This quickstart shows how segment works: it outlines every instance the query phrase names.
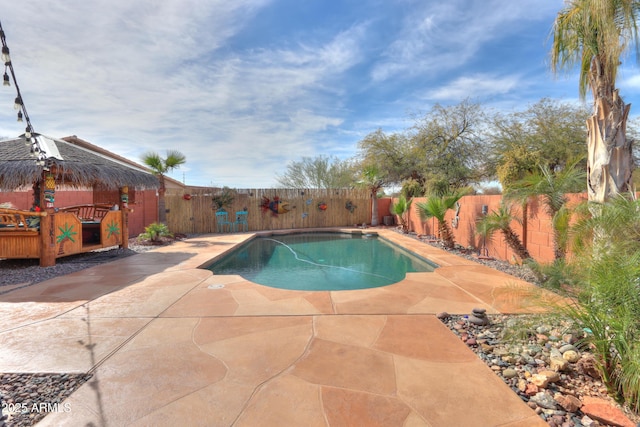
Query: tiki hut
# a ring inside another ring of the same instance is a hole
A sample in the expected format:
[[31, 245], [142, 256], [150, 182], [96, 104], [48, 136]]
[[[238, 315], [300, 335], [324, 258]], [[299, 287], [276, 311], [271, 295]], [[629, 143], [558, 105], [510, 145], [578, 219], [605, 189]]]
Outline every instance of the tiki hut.
[[[133, 162], [126, 163], [96, 152], [82, 147], [73, 143], [75, 139], [67, 138], [72, 141], [51, 138], [41, 135], [34, 134], [41, 146], [45, 146], [50, 150], [49, 165], [49, 173], [54, 177], [56, 185], [71, 187], [91, 187], [99, 185], [112, 189], [116, 189], [128, 186], [138, 188], [155, 188], [159, 186], [158, 179], [147, 170], [133, 166]], [[36, 159], [31, 152], [31, 144], [22, 136], [15, 139], [0, 141], [0, 190], [11, 191], [21, 187], [33, 185], [42, 179], [43, 166], [37, 164]]]
[[[159, 186], [158, 179], [146, 169], [132, 162], [99, 149], [90, 149], [75, 137], [56, 139], [33, 133], [30, 141], [23, 135], [14, 139], [0, 141], [0, 191], [12, 191], [32, 185], [34, 196], [33, 210], [29, 211], [0, 208], [0, 258], [39, 258], [41, 266], [54, 265], [55, 258], [112, 246], [127, 247], [128, 238], [129, 188], [140, 189], [153, 189]], [[55, 201], [55, 190], [61, 188], [101, 188], [115, 191], [118, 203], [68, 206], [56, 206]]]

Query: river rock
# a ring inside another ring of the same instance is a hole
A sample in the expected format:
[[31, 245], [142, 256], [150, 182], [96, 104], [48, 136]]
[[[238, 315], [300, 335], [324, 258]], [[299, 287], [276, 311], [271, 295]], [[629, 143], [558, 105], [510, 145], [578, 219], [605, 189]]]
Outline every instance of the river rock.
[[600, 379], [601, 377], [599, 371], [597, 367], [597, 363], [593, 355], [586, 355], [582, 357], [576, 363], [575, 368], [577, 372], [584, 374], [596, 379]]
[[636, 427], [634, 423], [630, 420], [626, 416], [622, 411], [605, 400], [591, 397], [585, 397], [583, 406], [581, 407], [581, 411], [593, 419], [601, 422], [607, 425], [623, 427]]
[[518, 375], [516, 370], [511, 368], [506, 368], [508, 369], [504, 369], [502, 373], [503, 377], [508, 379], [516, 377]]
[[551, 369], [558, 372], [566, 371], [567, 370], [570, 362], [563, 357], [551, 357], [549, 363]]
[[437, 313], [436, 317], [441, 320], [447, 320], [450, 316], [450, 314], [446, 312], [441, 312]]
[[556, 402], [552, 396], [548, 392], [542, 391], [536, 394], [529, 399], [537, 404], [540, 408], [555, 410], [557, 407]]
[[474, 308], [471, 314], [468, 318], [469, 322], [476, 325], [483, 326], [488, 325], [491, 323], [490, 322], [486, 315], [486, 309], [482, 308]]
[[577, 352], [578, 350], [574, 345], [570, 344], [566, 344], [564, 345], [563, 345], [558, 349], [560, 353], [564, 353], [567, 351], [572, 350]]
[[577, 352], [573, 350], [568, 350], [564, 352], [562, 356], [565, 361], [572, 363], [576, 363], [581, 357], [578, 352]]
[[565, 410], [569, 412], [576, 412], [582, 406], [582, 402], [577, 398], [573, 396], [569, 395], [565, 395], [558, 393], [553, 397], [559, 405]]
[[536, 374], [533, 374], [531, 377], [530, 382], [541, 388], [546, 388], [549, 383], [557, 382], [560, 378], [560, 375], [554, 371], [546, 370]]

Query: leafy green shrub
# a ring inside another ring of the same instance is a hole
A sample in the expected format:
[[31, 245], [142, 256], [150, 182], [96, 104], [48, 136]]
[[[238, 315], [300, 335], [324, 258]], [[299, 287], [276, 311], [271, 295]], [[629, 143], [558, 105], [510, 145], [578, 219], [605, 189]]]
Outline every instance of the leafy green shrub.
[[447, 211], [453, 209], [457, 203], [466, 193], [462, 191], [455, 191], [457, 192], [448, 193], [438, 196], [429, 196], [426, 201], [421, 203], [416, 203], [420, 217], [423, 221], [434, 218], [438, 221], [438, 229], [440, 237], [443, 241], [444, 246], [448, 249], [455, 248], [455, 240], [454, 235], [450, 227], [445, 218]]
[[236, 192], [228, 187], [224, 186], [218, 193], [212, 197], [213, 207], [218, 211], [222, 209], [226, 206], [230, 206], [233, 202], [235, 198]]
[[571, 296], [574, 303], [563, 308], [564, 312], [579, 323], [588, 333], [586, 339], [599, 363], [599, 368], [603, 381], [614, 396], [636, 410], [640, 409], [640, 202], [631, 198], [619, 197], [604, 205], [589, 206], [595, 215], [584, 217], [572, 229], [574, 240], [575, 257], [563, 272], [565, 281], [571, 276], [570, 286], [562, 288]]
[[153, 242], [158, 242], [161, 237], [173, 237], [168, 228], [166, 224], [164, 224], [155, 222], [144, 228], [146, 231], [138, 236], [143, 239], [150, 240]]
[[413, 201], [411, 198], [407, 200], [404, 194], [401, 194], [398, 199], [397, 203], [392, 203], [390, 207], [390, 212], [398, 217], [401, 228], [406, 233], [409, 231], [408, 224], [406, 220], [405, 215], [410, 209]]
[[579, 286], [578, 280], [579, 276], [575, 265], [563, 259], [557, 259], [550, 263], [546, 264], [542, 264], [535, 262], [528, 263], [528, 265], [545, 288], [564, 294], [572, 294], [577, 286]]

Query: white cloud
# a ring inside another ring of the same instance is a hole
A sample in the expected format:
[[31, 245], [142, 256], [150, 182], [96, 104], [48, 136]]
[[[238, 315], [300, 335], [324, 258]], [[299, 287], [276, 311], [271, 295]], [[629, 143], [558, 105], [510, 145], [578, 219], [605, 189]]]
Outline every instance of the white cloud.
[[[420, 75], [435, 76], [444, 74], [467, 63], [478, 51], [482, 45], [496, 38], [507, 37], [512, 32], [517, 32], [523, 21], [536, 19], [547, 15], [550, 9], [558, 11], [560, 7], [551, 8], [549, 4], [541, 5], [539, 1], [531, 0], [522, 1], [500, 0], [490, 0], [483, 2], [452, 0], [447, 2], [415, 2], [413, 13], [407, 14], [401, 30], [394, 41], [388, 46], [384, 54], [384, 59], [378, 63], [372, 72], [373, 81], [382, 81], [401, 75]], [[542, 40], [546, 35], [541, 35]]]
[[517, 76], [504, 76], [504, 77], [481, 74], [465, 76], [460, 77], [449, 83], [434, 90], [428, 91], [425, 97], [427, 99], [437, 101], [460, 101], [467, 98], [474, 99], [488, 98], [493, 96], [506, 94], [520, 88], [522, 84], [521, 79]]

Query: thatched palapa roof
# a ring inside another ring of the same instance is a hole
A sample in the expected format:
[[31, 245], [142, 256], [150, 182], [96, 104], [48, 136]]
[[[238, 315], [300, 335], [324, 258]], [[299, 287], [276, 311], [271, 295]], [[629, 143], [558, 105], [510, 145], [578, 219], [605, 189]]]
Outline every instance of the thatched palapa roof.
[[[40, 143], [50, 147], [54, 157], [50, 157], [50, 171], [54, 176], [58, 184], [74, 187], [92, 186], [99, 184], [107, 188], [115, 189], [126, 186], [140, 189], [155, 188], [159, 186], [158, 179], [145, 168], [105, 150], [100, 149], [75, 137], [64, 138], [68, 140], [50, 138], [43, 135], [34, 134]], [[41, 178], [43, 169], [36, 162], [30, 151], [30, 146], [23, 135], [14, 139], [0, 141], [0, 189], [10, 191], [25, 186], [30, 186]]]

